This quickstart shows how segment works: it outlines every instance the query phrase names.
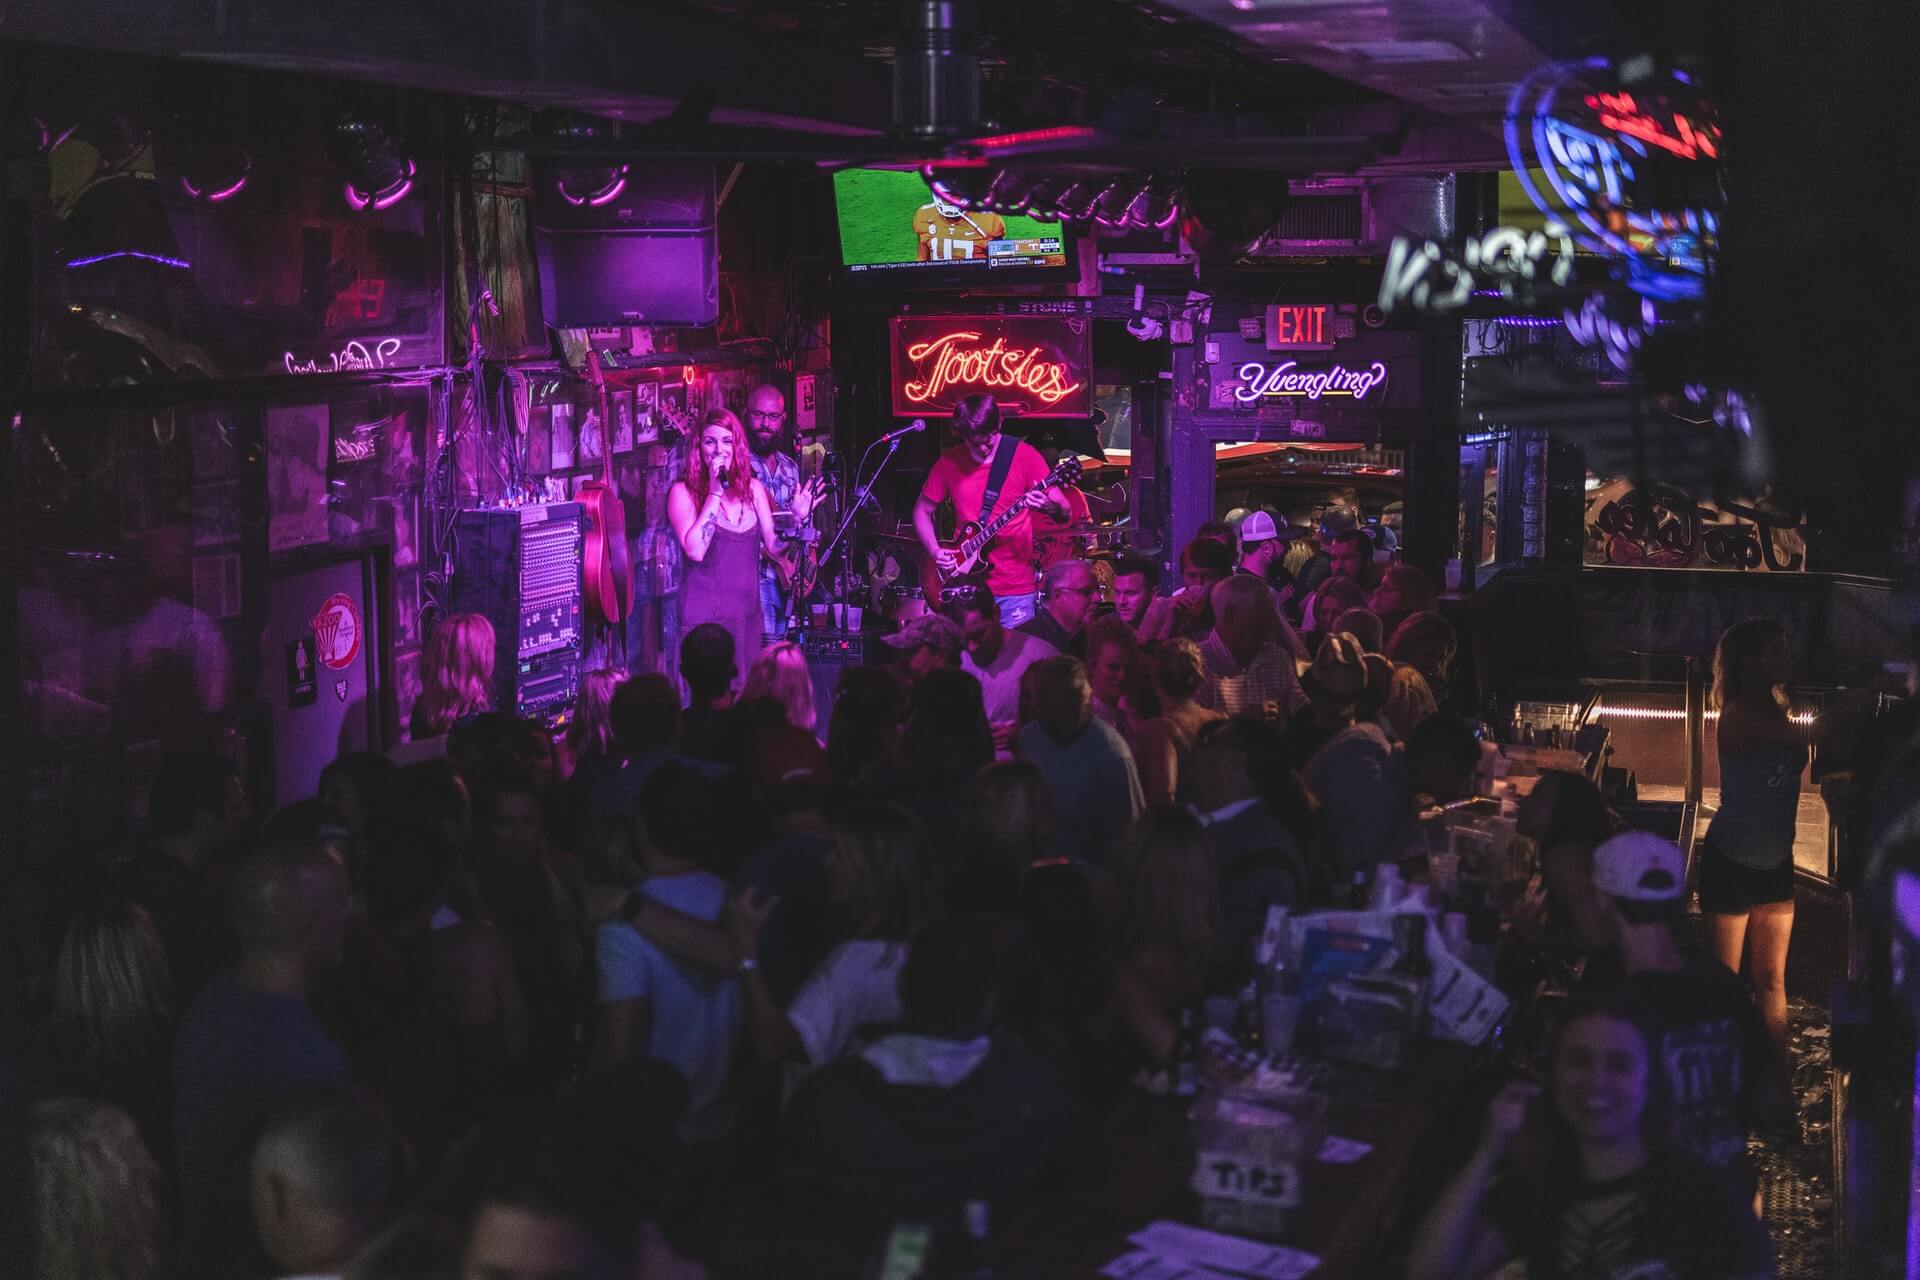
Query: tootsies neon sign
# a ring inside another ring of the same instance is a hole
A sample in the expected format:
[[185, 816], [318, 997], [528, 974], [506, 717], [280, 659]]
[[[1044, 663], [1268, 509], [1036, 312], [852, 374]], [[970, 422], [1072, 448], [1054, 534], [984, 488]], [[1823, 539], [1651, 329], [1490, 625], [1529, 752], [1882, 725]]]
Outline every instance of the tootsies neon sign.
[[893, 321], [894, 411], [901, 415], [927, 415], [949, 409], [964, 396], [984, 392], [994, 395], [1006, 411], [1032, 417], [1076, 417], [1088, 414], [1090, 347], [1086, 322], [1073, 318], [983, 317], [903, 317]]
[[1384, 385], [1387, 378], [1386, 366], [1377, 360], [1365, 369], [1349, 369], [1341, 365], [1321, 369], [1301, 370], [1293, 360], [1272, 364], [1250, 361], [1239, 366], [1237, 373], [1239, 384], [1234, 390], [1234, 401], [1243, 404], [1257, 403], [1270, 398], [1302, 397], [1314, 401], [1329, 396], [1363, 399], [1372, 391]]

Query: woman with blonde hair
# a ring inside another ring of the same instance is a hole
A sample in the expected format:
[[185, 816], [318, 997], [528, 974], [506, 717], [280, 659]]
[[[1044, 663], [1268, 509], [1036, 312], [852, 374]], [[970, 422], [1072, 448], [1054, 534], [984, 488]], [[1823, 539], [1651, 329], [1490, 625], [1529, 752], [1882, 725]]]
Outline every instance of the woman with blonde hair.
[[1138, 725], [1133, 747], [1145, 801], [1149, 805], [1172, 803], [1176, 793], [1180, 771], [1203, 727], [1225, 717], [1223, 712], [1199, 705], [1195, 700], [1207, 681], [1201, 650], [1191, 639], [1177, 638], [1154, 645], [1147, 655], [1147, 669], [1161, 706], [1161, 714]]
[[777, 558], [778, 548], [769, 497], [761, 483], [753, 478], [746, 435], [737, 417], [721, 407], [708, 411], [692, 441], [684, 477], [674, 482], [668, 493], [668, 518], [685, 558], [684, 579], [680, 594], [680, 618], [683, 634], [702, 623], [713, 622], [725, 627], [735, 640], [735, 661], [742, 669], [750, 666], [763, 647], [764, 633], [759, 591], [760, 553]]
[[580, 763], [588, 759], [613, 757], [619, 754], [611, 721], [611, 708], [614, 691], [628, 678], [625, 672], [610, 668], [600, 668], [582, 675], [575, 705], [575, 717], [565, 734], [565, 744], [571, 757], [571, 767], [577, 768]]
[[1395, 628], [1387, 632], [1386, 656], [1397, 666], [1407, 666], [1421, 676], [1437, 704], [1445, 704], [1451, 692], [1450, 669], [1457, 651], [1458, 638], [1455, 627], [1437, 612], [1424, 611], [1411, 614]]
[[147, 1280], [160, 1274], [162, 1218], [158, 1197], [159, 1171], [129, 1116], [107, 1103], [75, 1098], [53, 1098], [34, 1104], [29, 1116], [29, 1134], [37, 1271], [42, 1280]]
[[409, 736], [416, 741], [445, 735], [460, 718], [492, 710], [496, 652], [495, 629], [483, 615], [459, 612], [441, 619], [430, 633], [421, 660], [422, 692], [413, 706]]
[[1217, 860], [1200, 820], [1186, 809], [1164, 804], [1145, 813], [1122, 853], [1114, 919], [1118, 993], [1125, 1024], [1149, 1060], [1162, 1066], [1172, 1063], [1179, 1011], [1203, 996], [1227, 955]]
[[800, 646], [790, 642], [779, 642], [765, 649], [752, 664], [743, 686], [740, 701], [744, 702], [759, 698], [770, 698], [780, 703], [789, 723], [812, 734], [817, 726], [817, 714], [814, 703], [812, 677]]
[[110, 1100], [134, 1117], [149, 1147], [163, 1155], [171, 1153], [171, 1046], [175, 1017], [167, 959], [158, 934], [146, 910], [131, 899], [117, 894], [83, 905], [68, 925], [57, 957], [52, 993], [52, 1050], [62, 1089], [84, 1091]]

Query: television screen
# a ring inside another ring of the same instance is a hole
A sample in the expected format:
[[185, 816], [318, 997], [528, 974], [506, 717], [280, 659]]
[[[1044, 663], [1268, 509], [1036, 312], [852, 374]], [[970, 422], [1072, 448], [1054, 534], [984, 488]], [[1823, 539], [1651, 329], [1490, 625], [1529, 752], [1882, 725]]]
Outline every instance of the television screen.
[[990, 274], [1019, 270], [1026, 272], [1068, 269], [1072, 263], [1066, 231], [1061, 225], [1023, 216], [961, 210], [937, 201], [926, 181], [918, 172], [852, 168], [833, 175], [843, 265], [849, 272], [912, 271], [963, 277], [976, 272]]

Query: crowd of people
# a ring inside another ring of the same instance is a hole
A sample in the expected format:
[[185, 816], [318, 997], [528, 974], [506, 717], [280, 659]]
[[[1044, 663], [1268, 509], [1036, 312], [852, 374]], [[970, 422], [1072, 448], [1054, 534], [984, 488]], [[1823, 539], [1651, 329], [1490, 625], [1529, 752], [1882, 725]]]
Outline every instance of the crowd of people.
[[[64, 914], [40, 992], [29, 1083], [41, 1274], [52, 1279], [866, 1276], [899, 1223], [924, 1225], [938, 1274], [986, 1254], [1050, 1185], [1099, 1172], [1103, 1120], [1131, 1087], [1174, 1062], [1184, 1010], [1246, 982], [1267, 908], [1340, 906], [1380, 863], [1422, 872], [1421, 816], [1471, 794], [1483, 744], [1448, 704], [1453, 638], [1423, 574], [1378, 560], [1366, 531], [1349, 525], [1275, 591], [1276, 522], [1257, 512], [1184, 548], [1180, 588], [1162, 595], [1152, 563], [1122, 560], [1106, 603], [1082, 561], [1056, 565], [1011, 618], [988, 586], [961, 586], [890, 638], [892, 662], [846, 668], [825, 706], [796, 645], [762, 646], [757, 617], [694, 624], [679, 644], [677, 675], [593, 671], [563, 737], [496, 710], [470, 666], [494, 648], [481, 618], [450, 617], [436, 628], [413, 742], [398, 755], [344, 754], [325, 770], [316, 794], [258, 821], [235, 771], [214, 755], [168, 759], [156, 781], [144, 843]], [[1584, 775], [1547, 774], [1523, 801], [1518, 825], [1540, 846], [1544, 909], [1512, 932], [1565, 964], [1577, 1000], [1559, 1024], [1542, 1085], [1516, 1079], [1495, 1093], [1485, 1130], [1410, 1241], [1411, 1275], [1471, 1278], [1507, 1257], [1528, 1257], [1535, 1276], [1755, 1276], [1768, 1270], [1744, 1143], [1783, 1121], [1777, 1004], [1690, 943], [1682, 851], [1619, 825]], [[1782, 662], [1770, 634], [1725, 644], [1723, 751], [1787, 751], [1768, 703]], [[1739, 867], [1761, 855], [1738, 802], [1707, 844]], [[721, 515], [688, 529], [709, 543], [732, 526], [713, 496], [694, 494]], [[1766, 957], [1764, 895], [1748, 892], [1756, 954]], [[1708, 912], [1733, 906], [1728, 871], [1714, 871]]]

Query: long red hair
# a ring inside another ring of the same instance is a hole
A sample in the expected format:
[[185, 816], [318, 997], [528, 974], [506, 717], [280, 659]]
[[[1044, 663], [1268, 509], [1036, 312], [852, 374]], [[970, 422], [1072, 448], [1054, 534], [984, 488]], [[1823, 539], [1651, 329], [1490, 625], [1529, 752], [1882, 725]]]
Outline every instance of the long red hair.
[[726, 408], [716, 407], [708, 411], [691, 437], [684, 480], [696, 503], [704, 502], [710, 490], [710, 483], [701, 442], [706, 432], [716, 426], [728, 430], [732, 440], [733, 465], [726, 489], [727, 495], [744, 502], [751, 497], [752, 470], [745, 432], [738, 418]]

